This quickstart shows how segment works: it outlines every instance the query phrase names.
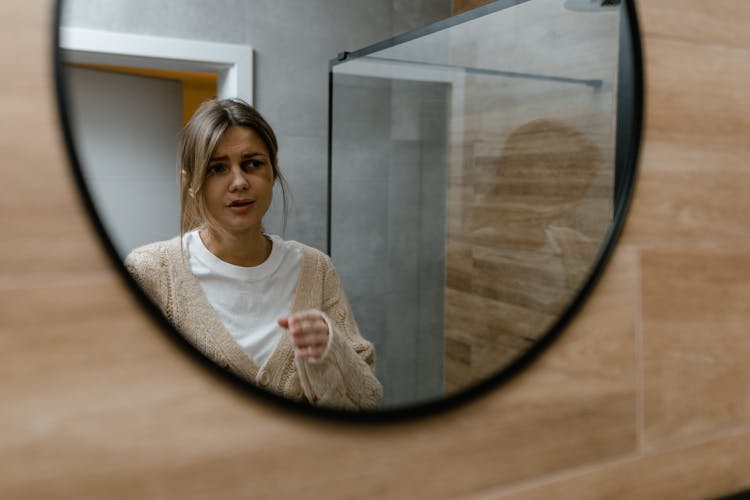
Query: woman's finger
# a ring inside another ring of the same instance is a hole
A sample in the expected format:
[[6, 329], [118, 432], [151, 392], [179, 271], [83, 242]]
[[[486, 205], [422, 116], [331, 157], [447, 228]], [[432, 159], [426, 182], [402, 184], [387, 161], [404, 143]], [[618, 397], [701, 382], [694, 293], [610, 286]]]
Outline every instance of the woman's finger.
[[327, 343], [327, 336], [322, 333], [309, 333], [302, 336], [296, 337], [292, 337], [292, 340], [295, 346], [300, 348], [304, 347], [315, 346], [313, 347], [325, 346]]
[[319, 311], [313, 310], [299, 312], [278, 320], [279, 325], [287, 329], [294, 347], [295, 357], [300, 358], [318, 357], [324, 353], [327, 347], [329, 332], [328, 326], [325, 320]]
[[324, 335], [310, 335], [294, 343], [295, 353], [298, 357], [321, 356], [325, 351], [327, 346], [327, 337]]
[[322, 319], [318, 321], [300, 320], [290, 320], [289, 332], [294, 336], [302, 336], [312, 332], [324, 334], [327, 334], [328, 330], [326, 323]]

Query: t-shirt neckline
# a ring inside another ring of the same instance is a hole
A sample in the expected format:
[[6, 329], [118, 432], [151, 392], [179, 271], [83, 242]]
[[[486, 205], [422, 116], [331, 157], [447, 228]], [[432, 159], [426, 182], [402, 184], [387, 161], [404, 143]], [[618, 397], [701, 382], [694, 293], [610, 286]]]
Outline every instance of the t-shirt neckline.
[[270, 238], [272, 246], [270, 255], [264, 262], [256, 266], [240, 266], [226, 262], [215, 255], [207, 248], [199, 234], [199, 229], [186, 234], [186, 238], [190, 238], [186, 246], [195, 253], [195, 256], [214, 272], [231, 278], [254, 281], [264, 279], [274, 273], [279, 267], [283, 259], [283, 255], [281, 241], [279, 237], [275, 235], [265, 235]]

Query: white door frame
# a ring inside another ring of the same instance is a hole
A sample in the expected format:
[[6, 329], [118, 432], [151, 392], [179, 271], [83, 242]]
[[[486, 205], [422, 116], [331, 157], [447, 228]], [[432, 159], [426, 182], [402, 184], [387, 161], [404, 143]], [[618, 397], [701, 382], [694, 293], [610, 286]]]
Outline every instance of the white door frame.
[[221, 98], [238, 97], [253, 105], [253, 51], [252, 46], [145, 35], [139, 35], [81, 28], [63, 27], [60, 30], [60, 44], [65, 62], [111, 65], [157, 69], [218, 72], [217, 96]]

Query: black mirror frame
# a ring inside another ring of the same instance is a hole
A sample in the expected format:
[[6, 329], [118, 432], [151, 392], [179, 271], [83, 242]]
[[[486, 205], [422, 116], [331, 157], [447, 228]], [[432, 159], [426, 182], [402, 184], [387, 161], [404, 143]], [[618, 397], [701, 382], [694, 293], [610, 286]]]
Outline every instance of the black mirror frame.
[[[60, 47], [60, 24], [63, 0], [55, 0], [53, 17], [52, 58], [54, 67], [55, 93], [58, 114], [63, 130], [63, 137], [76, 184], [81, 194], [83, 203], [93, 225], [120, 276], [139, 302], [170, 337], [178, 348], [215, 376], [223, 380], [236, 390], [262, 401], [308, 416], [351, 423], [389, 423], [433, 415], [458, 407], [487, 393], [528, 366], [557, 339], [591, 294], [612, 254], [622, 232], [636, 182], [638, 158], [641, 142], [644, 106], [644, 69], [639, 24], [634, 0], [623, 0], [625, 19], [622, 26], [627, 28], [630, 50], [621, 46], [621, 60], [624, 52], [629, 52], [632, 63], [632, 86], [618, 78], [618, 89], [630, 88], [628, 99], [631, 105], [622, 107], [633, 112], [623, 123], [618, 116], [616, 165], [615, 206], [613, 220], [592, 269], [575, 298], [545, 334], [528, 350], [499, 372], [471, 387], [448, 397], [401, 408], [361, 411], [349, 411], [315, 407], [276, 395], [246, 382], [212, 362], [189, 343], [164, 316], [156, 305], [148, 298], [125, 268], [98, 214], [84, 178], [79, 154], [74, 140], [67, 98], [69, 94], [62, 51]], [[626, 39], [621, 30], [621, 41]]]

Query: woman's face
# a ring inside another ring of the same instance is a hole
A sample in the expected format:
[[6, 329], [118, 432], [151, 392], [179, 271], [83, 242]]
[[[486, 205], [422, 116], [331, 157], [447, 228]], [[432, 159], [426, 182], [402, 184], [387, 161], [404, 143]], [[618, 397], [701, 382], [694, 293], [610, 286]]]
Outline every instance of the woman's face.
[[220, 139], [208, 163], [203, 193], [206, 210], [210, 216], [209, 222], [210, 226], [219, 225], [215, 229], [222, 230], [238, 236], [250, 232], [260, 232], [263, 218], [271, 203], [274, 179], [269, 152], [264, 142], [252, 129], [240, 126], [230, 126]]

